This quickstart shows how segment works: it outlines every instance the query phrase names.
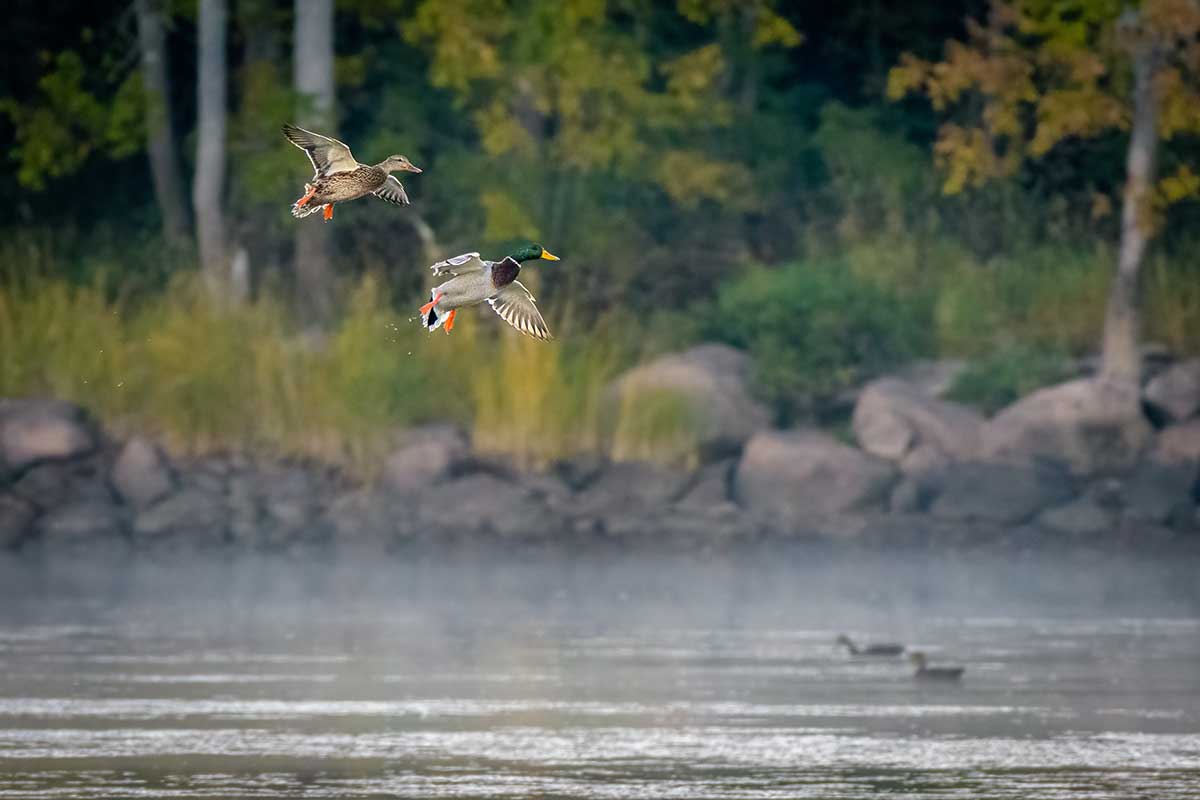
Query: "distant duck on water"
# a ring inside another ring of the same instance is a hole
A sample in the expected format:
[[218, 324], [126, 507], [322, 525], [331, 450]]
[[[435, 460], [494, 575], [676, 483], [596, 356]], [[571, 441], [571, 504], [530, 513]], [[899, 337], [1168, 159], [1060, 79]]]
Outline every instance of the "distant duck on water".
[[908, 657], [916, 667], [913, 677], [918, 680], [923, 680], [949, 682], [960, 681], [966, 668], [962, 667], [928, 667], [925, 653], [918, 651], [913, 651]]
[[846, 647], [850, 654], [854, 656], [889, 657], [894, 657], [902, 654], [905, 649], [904, 645], [897, 643], [869, 643], [861, 647], [857, 646], [849, 637], [843, 634], [838, 636], [836, 641], [838, 645]]

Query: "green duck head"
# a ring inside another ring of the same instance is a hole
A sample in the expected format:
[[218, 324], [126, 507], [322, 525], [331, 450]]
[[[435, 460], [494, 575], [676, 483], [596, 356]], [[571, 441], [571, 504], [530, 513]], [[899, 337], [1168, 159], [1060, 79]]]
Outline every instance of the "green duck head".
[[520, 263], [527, 261], [538, 259], [553, 261], [561, 260], [547, 251], [539, 244], [534, 243], [527, 245], [516, 250], [509, 254], [509, 257]]

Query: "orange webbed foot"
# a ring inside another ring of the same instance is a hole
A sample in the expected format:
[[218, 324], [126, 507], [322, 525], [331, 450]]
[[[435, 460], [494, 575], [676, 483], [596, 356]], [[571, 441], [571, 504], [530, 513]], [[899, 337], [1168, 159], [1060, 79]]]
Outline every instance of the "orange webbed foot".
[[333, 203], [323, 205], [323, 217], [325, 221], [330, 221], [333, 217]]
[[454, 325], [457, 310], [455, 309], [449, 312], [444, 323], [444, 327], [447, 334], [449, 334]]
[[420, 307], [419, 312], [422, 315], [427, 315], [432, 308], [439, 302], [442, 296], [440, 293], [431, 300], [431, 301]]
[[299, 208], [304, 206], [312, 199], [316, 192], [316, 188], [310, 184], [305, 184], [306, 193], [301, 198], [296, 201], [295, 206]]

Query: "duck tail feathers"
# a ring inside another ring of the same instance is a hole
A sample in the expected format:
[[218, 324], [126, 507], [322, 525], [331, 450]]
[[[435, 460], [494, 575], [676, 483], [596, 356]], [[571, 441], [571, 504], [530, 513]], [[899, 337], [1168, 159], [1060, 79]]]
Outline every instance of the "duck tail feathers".
[[294, 218], [303, 218], [322, 210], [322, 204], [311, 202], [314, 194], [316, 190], [312, 184], [305, 183], [305, 195], [292, 204], [291, 211]]
[[291, 211], [293, 217], [298, 218], [304, 218], [312, 214], [322, 211], [323, 207], [317, 204], [308, 204], [304, 206], [293, 204]]
[[421, 314], [422, 325], [430, 332], [436, 329], [442, 325], [444, 321], [444, 317], [439, 316], [435, 307], [431, 307], [426, 313]]

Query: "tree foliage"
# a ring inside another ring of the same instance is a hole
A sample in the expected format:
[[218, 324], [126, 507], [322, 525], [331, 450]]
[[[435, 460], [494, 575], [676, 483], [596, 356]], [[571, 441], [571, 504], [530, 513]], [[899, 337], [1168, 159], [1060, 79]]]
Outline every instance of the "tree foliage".
[[[913, 91], [927, 96], [935, 110], [945, 116], [933, 148], [944, 175], [943, 191], [952, 194], [1016, 173], [1026, 161], [1040, 159], [1061, 147], [1129, 129], [1131, 117], [1131, 50], [1143, 41], [1162, 49], [1165, 59], [1156, 79], [1162, 107], [1158, 131], [1165, 142], [1200, 135], [1200, 5], [1191, 0], [1144, 0], [1135, 12], [1117, 0], [993, 0], [985, 23], [968, 20], [966, 41], [948, 41], [942, 61], [930, 61], [906, 53], [889, 75], [887, 94], [896, 100]], [[1160, 199], [1167, 203], [1198, 195], [1200, 184], [1188, 164], [1178, 164], [1159, 184]], [[1093, 201], [1096, 213], [1106, 213], [1112, 203], [1102, 194]]]

